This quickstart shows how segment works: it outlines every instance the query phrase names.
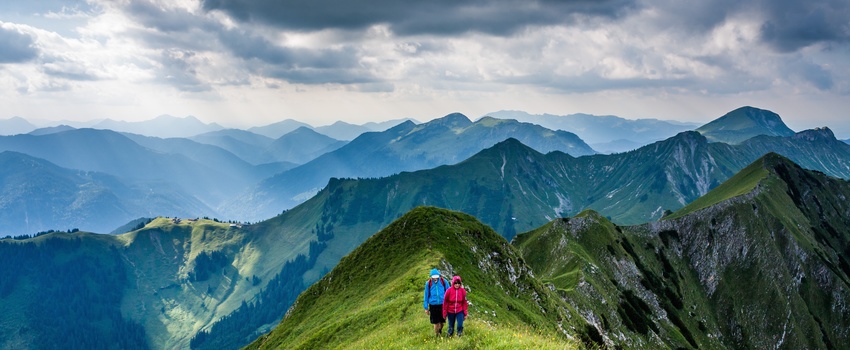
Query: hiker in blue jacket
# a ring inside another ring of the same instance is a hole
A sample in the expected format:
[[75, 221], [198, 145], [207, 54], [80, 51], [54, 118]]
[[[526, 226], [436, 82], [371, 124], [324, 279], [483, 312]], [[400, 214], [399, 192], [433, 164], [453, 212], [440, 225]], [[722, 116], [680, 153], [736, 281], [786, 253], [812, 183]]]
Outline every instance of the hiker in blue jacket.
[[445, 319], [442, 310], [443, 302], [445, 293], [449, 286], [445, 279], [440, 274], [436, 268], [431, 270], [430, 277], [426, 282], [424, 288], [423, 304], [426, 314], [430, 315], [430, 321], [434, 326], [435, 336], [440, 338]]

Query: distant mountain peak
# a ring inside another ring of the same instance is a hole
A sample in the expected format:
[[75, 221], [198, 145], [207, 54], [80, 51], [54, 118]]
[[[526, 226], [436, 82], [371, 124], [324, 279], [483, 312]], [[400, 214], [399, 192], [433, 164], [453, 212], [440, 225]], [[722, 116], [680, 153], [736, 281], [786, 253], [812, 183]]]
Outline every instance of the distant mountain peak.
[[794, 135], [794, 131], [787, 127], [778, 114], [771, 111], [748, 106], [744, 106], [727, 113], [721, 117], [696, 129], [696, 131], [704, 135], [709, 141], [736, 144], [758, 135], [777, 136], [790, 136]]
[[837, 140], [832, 130], [827, 127], [818, 127], [818, 128], [806, 130], [796, 133], [793, 137], [796, 139], [803, 139], [808, 141], [823, 140]]
[[442, 125], [451, 128], [462, 128], [467, 127], [473, 123], [468, 117], [463, 114], [459, 113], [451, 113], [441, 118], [433, 120], [428, 124], [437, 125]]

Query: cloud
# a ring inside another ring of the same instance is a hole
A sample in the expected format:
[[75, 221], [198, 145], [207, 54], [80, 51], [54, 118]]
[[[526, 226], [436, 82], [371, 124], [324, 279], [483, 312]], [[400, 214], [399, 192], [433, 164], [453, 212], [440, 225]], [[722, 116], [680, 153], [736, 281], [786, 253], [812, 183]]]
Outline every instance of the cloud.
[[836, 43], [847, 44], [850, 40], [850, 4], [845, 0], [826, 0], [808, 1], [786, 0], [764, 0], [766, 18], [761, 29], [762, 40], [776, 50], [780, 52], [790, 52], [819, 43]]
[[810, 59], [806, 59], [798, 56], [791, 60], [787, 61], [783, 70], [791, 79], [796, 79], [809, 84], [822, 91], [832, 90], [836, 85], [831, 72], [822, 65], [814, 63]]
[[22, 33], [12, 27], [0, 22], [0, 63], [21, 63], [33, 60], [39, 55], [39, 51], [35, 44], [34, 38], [28, 34]]
[[509, 35], [523, 28], [570, 23], [583, 16], [607, 18], [618, 18], [636, 7], [633, 0], [601, 0], [597, 1], [575, 0], [478, 0], [462, 1], [450, 0], [408, 1], [390, 0], [358, 1], [342, 0], [285, 1], [268, 0], [203, 0], [203, 8], [208, 11], [219, 10], [242, 22], [262, 23], [287, 30], [304, 31], [315, 31], [325, 29], [362, 30], [374, 25], [388, 25], [393, 32], [400, 35], [432, 34], [437, 35], [453, 35], [469, 32], [478, 32], [502, 36]]
[[206, 92], [211, 90], [211, 85], [199, 78], [195, 67], [196, 53], [191, 51], [169, 50], [162, 53], [160, 73], [157, 79], [158, 82], [170, 85], [182, 91], [189, 92]]

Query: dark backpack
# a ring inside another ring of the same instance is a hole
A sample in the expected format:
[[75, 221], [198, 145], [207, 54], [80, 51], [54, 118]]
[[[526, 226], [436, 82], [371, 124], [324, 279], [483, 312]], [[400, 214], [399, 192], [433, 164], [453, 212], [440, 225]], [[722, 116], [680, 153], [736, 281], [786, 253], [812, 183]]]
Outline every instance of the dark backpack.
[[[430, 299], [431, 294], [430, 290], [432, 286], [433, 280], [429, 278], [428, 281], [428, 299]], [[445, 289], [447, 289], [445, 279], [441, 276], [439, 279]]]

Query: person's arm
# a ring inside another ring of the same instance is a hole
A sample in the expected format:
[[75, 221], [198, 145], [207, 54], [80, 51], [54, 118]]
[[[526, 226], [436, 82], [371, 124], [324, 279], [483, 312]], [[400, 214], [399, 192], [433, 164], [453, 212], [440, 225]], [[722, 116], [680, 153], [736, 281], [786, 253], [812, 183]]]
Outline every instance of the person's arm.
[[463, 309], [464, 317], [468, 316], [468, 302], [466, 290], [464, 288]]
[[447, 317], [448, 310], [448, 306], [450, 302], [450, 296], [449, 298], [450, 293], [450, 289], [445, 291], [442, 309], [442, 314], [443, 318]]
[[425, 283], [423, 295], [423, 306], [426, 312], [430, 311], [429, 310], [428, 290], [428, 282], [426, 281]]

